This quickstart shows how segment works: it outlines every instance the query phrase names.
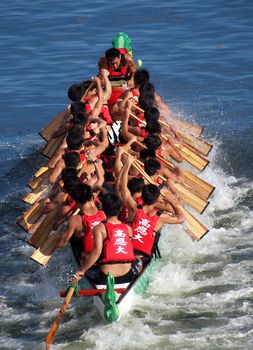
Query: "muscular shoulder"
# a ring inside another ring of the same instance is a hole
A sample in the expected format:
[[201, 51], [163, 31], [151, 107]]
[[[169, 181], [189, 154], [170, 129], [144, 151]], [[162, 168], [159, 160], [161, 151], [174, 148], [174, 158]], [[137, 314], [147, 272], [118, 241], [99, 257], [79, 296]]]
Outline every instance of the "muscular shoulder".
[[135, 64], [132, 58], [129, 54], [126, 54], [124, 55], [125, 59], [126, 62], [129, 67], [130, 68], [135, 71], [136, 69]]
[[81, 229], [82, 227], [82, 219], [81, 215], [76, 215], [72, 216], [69, 220], [69, 227], [71, 227], [77, 230]]

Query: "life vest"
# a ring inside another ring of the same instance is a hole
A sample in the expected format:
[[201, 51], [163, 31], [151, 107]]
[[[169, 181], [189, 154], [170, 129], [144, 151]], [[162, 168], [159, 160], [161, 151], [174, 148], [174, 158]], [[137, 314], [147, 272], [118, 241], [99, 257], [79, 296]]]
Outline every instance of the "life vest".
[[121, 95], [126, 89], [124, 88], [120, 88], [118, 89], [113, 89], [112, 92], [111, 96], [107, 103], [109, 107], [113, 106], [118, 100]]
[[140, 136], [145, 139], [148, 135], [148, 132], [147, 132], [145, 127], [140, 127], [140, 131], [141, 135]]
[[112, 118], [108, 109], [108, 106], [107, 105], [103, 105], [101, 109], [101, 111], [99, 115], [100, 118], [104, 120], [105, 120], [108, 125], [111, 125], [113, 122]]
[[83, 213], [82, 218], [83, 225], [84, 229], [84, 233], [83, 242], [84, 252], [89, 253], [93, 250], [94, 244], [94, 240], [92, 231], [94, 227], [101, 223], [102, 221], [106, 219], [106, 217], [104, 211], [100, 210], [99, 209], [95, 215], [87, 215]]
[[103, 249], [101, 264], [112, 263], [123, 263], [130, 262], [135, 260], [132, 242], [129, 236], [129, 233], [127, 225], [123, 223], [117, 224], [113, 224], [108, 222], [104, 222], [107, 234], [107, 238], [104, 242]]
[[154, 232], [155, 227], [159, 218], [158, 214], [151, 216], [145, 213], [141, 207], [139, 210], [138, 208], [134, 218], [132, 226], [133, 234], [133, 244], [134, 250], [140, 251], [140, 252], [148, 255], [151, 256], [152, 249], [155, 237]]

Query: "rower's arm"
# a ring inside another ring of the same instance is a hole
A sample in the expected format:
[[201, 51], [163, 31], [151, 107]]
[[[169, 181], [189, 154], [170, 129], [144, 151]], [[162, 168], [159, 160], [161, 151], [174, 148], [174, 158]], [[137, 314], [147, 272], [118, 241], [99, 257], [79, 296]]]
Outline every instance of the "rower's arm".
[[110, 98], [112, 93], [112, 89], [111, 84], [108, 77], [109, 73], [110, 72], [106, 69], [101, 69], [101, 74], [104, 80], [105, 85], [105, 89], [103, 95], [103, 102], [106, 103]]
[[94, 107], [91, 112], [90, 117], [91, 118], [96, 118], [100, 114], [103, 103], [104, 102], [103, 91], [100, 80], [98, 77], [95, 77], [94, 80], [96, 81], [98, 94], [98, 98], [96, 103]]
[[104, 56], [100, 57], [100, 58], [98, 62], [99, 71], [101, 71], [103, 69], [108, 69], [106, 58], [107, 57]]
[[78, 219], [81, 216], [77, 215], [76, 216], [72, 216], [69, 220], [66, 228], [62, 235], [58, 237], [58, 240], [56, 244], [57, 248], [61, 248], [65, 247], [74, 233], [75, 231]]
[[49, 178], [49, 182], [50, 184], [54, 184], [58, 178], [61, 174], [63, 169], [64, 169], [65, 165], [65, 163], [63, 159], [60, 159], [57, 163], [52, 173]]
[[47, 166], [49, 169], [53, 169], [55, 167], [57, 163], [62, 157], [64, 153], [64, 149], [62, 148], [58, 150], [49, 161], [47, 164]]
[[135, 200], [134, 200], [128, 187], [128, 176], [133, 160], [133, 158], [128, 156], [126, 162], [123, 167], [121, 171], [122, 172], [121, 177], [121, 181], [120, 188], [122, 200], [125, 206], [128, 208], [129, 212], [129, 217], [133, 217], [137, 209], [137, 204]]
[[88, 269], [92, 267], [96, 262], [99, 258], [102, 252], [103, 246], [103, 232], [105, 229], [104, 224], [100, 224], [96, 226], [95, 226], [93, 230], [94, 243], [94, 247], [92, 251], [88, 257], [85, 261], [85, 262], [81, 267], [76, 273], [78, 279], [82, 278]]
[[[93, 162], [95, 169], [96, 174], [97, 176], [97, 180], [94, 185], [93, 187], [94, 189], [98, 187], [102, 187], [102, 186], [104, 182], [104, 172], [101, 162], [102, 161], [97, 159], [96, 158], [95, 163]], [[98, 160], [98, 162], [96, 161]]]
[[174, 215], [170, 215], [165, 213], [160, 216], [156, 226], [155, 230], [157, 230], [157, 226], [161, 226], [158, 229], [164, 224], [179, 224], [184, 222], [185, 220], [185, 216], [182, 210], [176, 205], [172, 202], [170, 202], [171, 207], [172, 206], [175, 213]]
[[124, 117], [122, 121], [121, 128], [121, 136], [127, 141], [129, 141], [133, 136], [133, 134], [129, 132], [128, 128], [128, 124], [131, 111], [131, 109], [129, 108], [124, 111]]
[[95, 156], [99, 156], [97, 155], [102, 154], [109, 145], [108, 137], [106, 128], [104, 127], [101, 128], [102, 139], [98, 146], [95, 149], [94, 147], [93, 154]]
[[[121, 163], [121, 158], [124, 151], [123, 147], [117, 147], [116, 151], [116, 155], [114, 165], [114, 174], [117, 179], [116, 180], [116, 189], [117, 187], [117, 182], [119, 185], [119, 175], [121, 170], [123, 166], [122, 161]], [[119, 186], [118, 187], [119, 189]]]

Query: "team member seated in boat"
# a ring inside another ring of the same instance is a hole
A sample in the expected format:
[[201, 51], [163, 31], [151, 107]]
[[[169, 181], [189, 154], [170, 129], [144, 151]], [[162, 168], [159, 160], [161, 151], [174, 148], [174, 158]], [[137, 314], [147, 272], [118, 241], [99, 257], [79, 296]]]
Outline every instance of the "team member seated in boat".
[[[112, 120], [108, 107], [107, 103], [111, 96], [112, 90], [112, 88], [110, 82], [108, 78], [109, 72], [105, 69], [101, 69], [100, 76], [101, 81], [102, 79], [102, 85], [104, 86], [103, 93], [103, 103], [101, 109], [101, 110], [98, 115], [98, 117], [103, 119], [104, 120], [105, 120], [108, 125], [112, 124]], [[84, 89], [87, 91], [85, 97], [82, 99], [85, 103], [88, 110], [93, 111], [94, 108], [98, 100], [98, 92], [96, 86], [92, 87], [94, 88], [89, 88], [92, 81], [85, 81], [87, 82], [83, 82]]]
[[[160, 190], [158, 186], [151, 184], [143, 186], [142, 191], [142, 196], [143, 204], [140, 208], [126, 187], [122, 193], [123, 202], [128, 209], [128, 220], [133, 222], [132, 226], [133, 234], [133, 244], [136, 257], [140, 258], [144, 257], [144, 260], [149, 259], [151, 255], [156, 232], [165, 224], [178, 224], [184, 222], [185, 218], [183, 212], [171, 201], [163, 207], [163, 211], [170, 212], [172, 207], [175, 214], [173, 215], [166, 213], [159, 214], [155, 206], [158, 204], [160, 195]], [[126, 162], [124, 170], [127, 174], [134, 160], [132, 157], [128, 157]]]
[[[158, 159], [160, 163], [161, 167], [160, 171], [160, 175], [173, 180], [179, 183], [183, 183], [184, 182], [184, 178], [182, 170], [180, 167], [173, 166], [173, 168], [169, 169], [164, 162]], [[156, 157], [156, 153], [154, 149], [146, 148], [145, 148], [141, 150], [139, 155], [140, 159], [143, 163], [148, 159], [153, 158], [157, 159]]]
[[62, 157], [57, 163], [54, 169], [49, 178], [49, 183], [53, 185], [60, 176], [62, 172], [66, 167], [70, 167], [77, 168], [80, 162], [80, 156], [78, 152], [67, 152], [69, 153], [65, 153]]
[[92, 232], [93, 228], [101, 222], [106, 219], [106, 217], [103, 211], [97, 207], [97, 201], [96, 201], [98, 193], [94, 193], [92, 189], [89, 185], [85, 184], [80, 184], [71, 191], [71, 196], [80, 210], [80, 214], [71, 217], [65, 230], [59, 238], [57, 246], [60, 248], [66, 246], [68, 242], [74, 234], [74, 241], [79, 242], [78, 253], [79, 258], [87, 258], [93, 249], [94, 241]]
[[[170, 178], [170, 172], [165, 171], [168, 169], [163, 168], [163, 171], [161, 171], [161, 165], [159, 161], [157, 159], [153, 158], [149, 158], [144, 161], [144, 169], [145, 171], [160, 188], [162, 188], [164, 193], [166, 194], [167, 198], [170, 198], [176, 204], [181, 204], [182, 202], [178, 192], [177, 191], [174, 186], [175, 180], [175, 179]], [[160, 174], [163, 177], [159, 177]]]
[[149, 74], [146, 70], [142, 69], [141, 70], [137, 70], [134, 74], [134, 87], [131, 89], [126, 90], [122, 92], [123, 91], [117, 90], [116, 94], [114, 91], [113, 101], [112, 99], [110, 102], [110, 110], [111, 114], [115, 120], [122, 120], [123, 114], [123, 112], [125, 109], [127, 101], [131, 98], [131, 99], [135, 100], [135, 102], [138, 106], [138, 101], [140, 93], [139, 92], [140, 85], [149, 79]]
[[52, 137], [57, 137], [62, 135], [66, 133], [71, 127], [73, 122], [73, 118], [75, 115], [79, 115], [79, 113], [81, 113], [83, 118], [88, 119], [86, 111], [85, 104], [82, 102], [73, 102], [72, 104], [68, 106], [68, 110], [67, 108], [68, 113], [62, 120], [58, 128], [52, 133]]
[[102, 201], [102, 207], [106, 215], [106, 220], [95, 227], [93, 231], [94, 241], [94, 248], [86, 261], [76, 273], [78, 280], [98, 261], [100, 269], [97, 277], [94, 283], [101, 284], [106, 284], [106, 275], [110, 272], [115, 279], [115, 283], [122, 283], [131, 282], [141, 272], [141, 265], [139, 260], [135, 260], [131, 238], [132, 232], [131, 227], [123, 223], [118, 219], [121, 209], [121, 201], [118, 196], [112, 193], [108, 193], [103, 196]]

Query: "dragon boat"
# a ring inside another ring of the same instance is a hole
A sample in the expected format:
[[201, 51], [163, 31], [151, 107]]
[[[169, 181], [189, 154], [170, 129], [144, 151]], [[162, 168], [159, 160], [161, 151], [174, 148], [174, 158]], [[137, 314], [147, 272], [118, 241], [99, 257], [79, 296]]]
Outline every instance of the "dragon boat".
[[[60, 296], [66, 298], [46, 338], [47, 349], [51, 348], [59, 323], [68, 306], [72, 296], [80, 297], [88, 296], [93, 297], [93, 301], [102, 317], [108, 322], [119, 321], [131, 308], [135, 295], [142, 295], [146, 290], [157, 260], [160, 256], [158, 245], [160, 237], [160, 233], [157, 238], [155, 251], [148, 263], [144, 266], [140, 274], [130, 283], [117, 283], [112, 276], [108, 273], [106, 284], [97, 284], [93, 281], [99, 266], [92, 267], [80, 281], [76, 284], [73, 277], [67, 290], [60, 292]], [[45, 200], [52, 187], [48, 181], [52, 170], [45, 165], [36, 172], [33, 180], [29, 181], [28, 185], [32, 191], [22, 198], [25, 203], [32, 205], [18, 222], [19, 226], [31, 235], [26, 241], [36, 249], [30, 258], [43, 266], [48, 263], [56, 248], [57, 232], [61, 230], [61, 226], [55, 231], [53, 225], [53, 221], [56, 214], [56, 209], [45, 215], [44, 210]], [[176, 120], [174, 125], [178, 128], [183, 143], [176, 145], [184, 160], [198, 171], [203, 171], [209, 162], [207, 156], [212, 148], [212, 145], [198, 138], [204, 129], [200, 126]], [[215, 187], [193, 173], [189, 170], [183, 170], [184, 184], [174, 184], [184, 202], [200, 214], [204, 211], [208, 204], [208, 199]], [[66, 134], [52, 138], [53, 131], [58, 128], [64, 118], [70, 118], [70, 112], [66, 109], [57, 116], [43, 129], [39, 133], [46, 142], [46, 146], [42, 149], [42, 154], [50, 159], [60, 146], [65, 138]], [[193, 240], [198, 241], [206, 235], [208, 228], [204, 225], [189, 211], [184, 206], [180, 206], [186, 217], [185, 229]], [[127, 48], [130, 55], [132, 51], [130, 38], [123, 33], [118, 33], [112, 41], [113, 47], [118, 48]], [[111, 156], [113, 157], [114, 144], [119, 142], [120, 121], [112, 124], [108, 134]], [[111, 82], [112, 89], [116, 91], [127, 88], [127, 81], [115, 78]], [[75, 242], [72, 238], [70, 241], [75, 262], [74, 271], [80, 264], [76, 253], [77, 249]], [[171, 161], [158, 157], [156, 157], [172, 170], [174, 165]], [[138, 164], [139, 172], [152, 184], [152, 180], [142, 170], [140, 164]], [[137, 60], [137, 66], [141, 67], [141, 60]], [[109, 183], [110, 176], [104, 180]], [[162, 139], [166, 140], [166, 136], [162, 135]], [[166, 127], [165, 121], [160, 122]], [[139, 118], [132, 114], [132, 118]], [[139, 113], [145, 112], [139, 109]], [[61, 188], [60, 182], [57, 187]], [[75, 215], [76, 211], [70, 214]]]

